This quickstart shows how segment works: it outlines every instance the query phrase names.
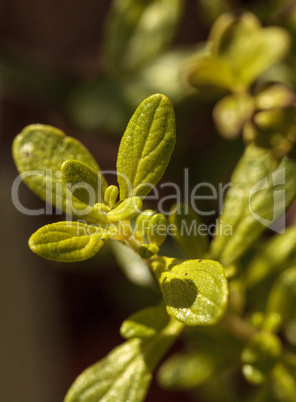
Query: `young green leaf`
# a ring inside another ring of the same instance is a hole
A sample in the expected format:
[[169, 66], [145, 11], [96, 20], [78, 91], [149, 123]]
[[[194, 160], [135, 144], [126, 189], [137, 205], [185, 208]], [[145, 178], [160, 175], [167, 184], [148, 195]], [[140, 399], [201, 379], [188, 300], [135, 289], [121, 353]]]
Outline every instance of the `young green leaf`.
[[107, 213], [107, 217], [110, 222], [116, 222], [120, 220], [128, 220], [134, 217], [138, 214], [140, 213], [142, 206], [142, 200], [138, 197], [132, 197], [126, 199], [114, 209]]
[[221, 318], [225, 311], [227, 305], [228, 295], [228, 288], [223, 268], [218, 262], [210, 260], [179, 260], [171, 258], [163, 257], [152, 263], [152, 268], [159, 283], [168, 314], [188, 326], [203, 325], [213, 325]]
[[167, 218], [163, 215], [159, 213], [151, 217], [151, 218], [148, 225], [147, 232], [148, 241], [152, 244], [157, 246], [158, 248], [164, 242], [167, 236], [168, 230], [168, 223]]
[[151, 372], [166, 352], [182, 329], [181, 324], [173, 320], [159, 334], [154, 337], [143, 340], [136, 338], [131, 339], [116, 348], [103, 359], [87, 369], [76, 379], [65, 397], [65, 402], [95, 402], [99, 401], [134, 402], [140, 402], [144, 400], [150, 382], [152, 378]]
[[23, 179], [30, 189], [42, 199], [69, 214], [80, 217], [82, 216], [91, 223], [101, 223], [100, 217], [92, 213], [91, 208], [73, 197], [63, 184], [62, 179], [61, 166], [66, 160], [71, 159], [79, 160], [87, 165], [97, 173], [99, 168], [96, 162], [86, 148], [78, 141], [71, 137], [67, 137], [61, 130], [50, 126], [37, 124], [28, 126], [15, 138], [13, 145], [13, 156], [18, 170], [21, 174]]
[[148, 338], [154, 336], [159, 332], [167, 325], [169, 321], [169, 317], [165, 310], [163, 305], [146, 308], [132, 315], [126, 320], [122, 324], [120, 330], [120, 334], [126, 339], [138, 337], [139, 338]]
[[206, 380], [212, 376], [217, 369], [217, 363], [212, 355], [209, 353], [201, 351], [190, 350], [190, 351], [177, 354], [174, 355], [164, 362], [164, 363], [160, 368], [157, 374], [157, 380], [162, 387], [172, 390], [185, 390], [193, 388], [203, 384]]
[[65, 221], [67, 222], [59, 222], [47, 225], [36, 231], [29, 239], [29, 246], [33, 252], [46, 259], [63, 262], [68, 262], [81, 261], [93, 257], [100, 249], [104, 244], [108, 237], [108, 232], [100, 228], [78, 222]]
[[261, 384], [265, 382], [268, 375], [279, 358], [282, 350], [281, 345], [279, 338], [272, 334], [266, 332], [262, 332], [254, 336], [253, 338], [245, 348], [242, 353], [243, 373], [246, 379], [252, 384], [256, 385]]
[[278, 313], [281, 317], [283, 324], [290, 320], [296, 317], [295, 305], [296, 303], [296, 268], [294, 267], [288, 269], [283, 272], [275, 282], [270, 292], [267, 304], [267, 311], [270, 313]]
[[199, 258], [203, 256], [207, 249], [208, 239], [206, 233], [202, 235], [199, 230], [201, 226], [200, 220], [198, 216], [192, 209], [187, 206], [183, 204], [175, 204], [170, 210], [175, 212], [169, 215], [169, 221], [173, 228], [173, 233], [174, 237], [177, 241], [186, 255], [187, 256], [192, 259]]
[[[245, 151], [232, 176], [232, 186], [227, 194], [224, 205], [224, 210], [219, 219], [218, 225], [219, 229], [211, 245], [211, 257], [220, 261], [225, 266], [231, 264], [244, 253], [257, 238], [264, 229], [276, 221], [285, 211], [295, 198], [296, 192], [295, 180], [296, 174], [296, 163], [288, 158], [277, 159], [273, 157], [272, 153], [265, 149], [250, 145]], [[274, 198], [274, 193], [278, 196]]]
[[170, 101], [166, 96], [159, 94], [155, 94], [143, 101], [137, 109], [130, 121], [120, 143], [117, 162], [118, 181], [120, 190], [120, 199], [123, 200], [132, 195], [142, 197], [147, 195], [151, 189], [155, 186], [162, 176], [169, 162], [175, 143], [175, 117], [173, 107]]
[[80, 161], [70, 159], [65, 162], [61, 165], [62, 178], [64, 183], [70, 190], [75, 197], [82, 202], [88, 205], [94, 205], [94, 204], [102, 201], [107, 185], [105, 178], [98, 172], [97, 172], [84, 163]]
[[148, 2], [141, 0], [127, 0], [123, 2], [119, 0], [115, 0], [112, 4], [106, 26], [106, 55], [108, 66], [113, 72], [121, 73], [125, 71], [135, 70], [160, 53], [161, 51], [171, 40], [177, 25], [181, 12], [182, 0], [152, 0]]

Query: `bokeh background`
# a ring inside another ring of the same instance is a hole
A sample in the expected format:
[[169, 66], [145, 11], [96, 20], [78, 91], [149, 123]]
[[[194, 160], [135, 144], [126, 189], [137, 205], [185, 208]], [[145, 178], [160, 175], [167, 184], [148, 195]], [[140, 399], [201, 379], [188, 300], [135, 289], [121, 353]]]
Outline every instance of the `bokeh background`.
[[[217, 134], [211, 116], [212, 102], [200, 99], [186, 81], [181, 66], [186, 57], [194, 53], [206, 39], [212, 22], [220, 13], [229, 9], [231, 3], [220, 1], [183, 1], [183, 10], [177, 19], [171, 41], [153, 58], [138, 70], [129, 74], [118, 67], [112, 70], [106, 61], [106, 33], [108, 29], [111, 1], [42, 0], [0, 0], [0, 200], [1, 209], [0, 246], [1, 284], [0, 301], [1, 350], [0, 357], [0, 400], [8, 402], [60, 402], [76, 376], [85, 368], [101, 358], [122, 341], [118, 330], [122, 321], [130, 314], [143, 307], [156, 303], [159, 297], [154, 291], [131, 283], [119, 268], [109, 247], [105, 247], [91, 260], [74, 264], [60, 264], [43, 260], [31, 252], [26, 244], [29, 236], [41, 226], [59, 219], [59, 216], [25, 216], [14, 208], [11, 198], [11, 185], [18, 174], [11, 156], [11, 146], [14, 138], [27, 124], [40, 123], [56, 126], [83, 142], [96, 158], [102, 169], [115, 169], [117, 151], [120, 138], [131, 115], [139, 102], [155, 92], [162, 92], [171, 97], [176, 109], [177, 123], [177, 143], [174, 155], [163, 181], [170, 180], [182, 184], [184, 167], [190, 170], [190, 187], [207, 180], [214, 185], [228, 182], [231, 172], [243, 150], [241, 138], [229, 143]], [[164, 392], [154, 383], [147, 397], [147, 401], [191, 400], [188, 394]], [[22, 184], [20, 188], [20, 200], [26, 207], [41, 208], [45, 204]], [[242, 7], [257, 8], [257, 12], [264, 16], [265, 2], [243, 2], [230, 7], [238, 10]], [[205, 205], [200, 204], [200, 208], [211, 210], [217, 207], [214, 201]], [[237, 400], [231, 385], [227, 384], [232, 400]], [[206, 223], [214, 223], [216, 216], [209, 216]], [[152, 35], [151, 42], [158, 38]]]

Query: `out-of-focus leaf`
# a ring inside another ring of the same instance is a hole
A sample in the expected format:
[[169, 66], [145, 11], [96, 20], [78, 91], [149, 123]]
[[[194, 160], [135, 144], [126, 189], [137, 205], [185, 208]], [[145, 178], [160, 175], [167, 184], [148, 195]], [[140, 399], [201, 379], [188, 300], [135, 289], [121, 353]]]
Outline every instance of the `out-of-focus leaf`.
[[[202, 225], [200, 220], [198, 216], [192, 209], [187, 206], [183, 204], [176, 204], [172, 206], [171, 211], [175, 211], [174, 213], [170, 214], [169, 219], [170, 225], [172, 225], [172, 234], [179, 244], [184, 252], [189, 258], [193, 259], [202, 257], [206, 251], [208, 242], [207, 233], [205, 229], [205, 233], [201, 233]], [[203, 225], [205, 228], [206, 230], [206, 225]]]
[[131, 248], [117, 241], [112, 241], [111, 243], [117, 262], [119, 266], [123, 271], [127, 278], [133, 283], [139, 286], [149, 287], [153, 287], [154, 283], [153, 277], [147, 265], [139, 255]]
[[213, 54], [223, 59], [230, 67], [235, 78], [233, 87], [237, 89], [247, 87], [260, 75], [273, 65], [281, 60], [287, 55], [290, 45], [291, 40], [287, 31], [278, 27], [273, 27], [261, 28], [258, 20], [251, 13], [245, 13], [240, 17], [228, 16], [221, 16], [216, 22], [210, 37], [213, 40], [212, 47]]
[[228, 299], [228, 288], [223, 268], [218, 262], [210, 260], [179, 260], [172, 258], [163, 257], [152, 263], [152, 268], [159, 283], [168, 314], [186, 325], [192, 326], [199, 325], [213, 325], [221, 318], [225, 311]]
[[70, 190], [75, 197], [82, 202], [88, 205], [93, 205], [101, 201], [107, 186], [104, 176], [94, 170], [84, 163], [77, 160], [70, 159], [65, 162], [61, 165], [62, 179], [66, 186], [70, 186]]
[[290, 88], [284, 85], [278, 84], [274, 84], [276, 85], [271, 85], [263, 89], [256, 95], [255, 100], [257, 108], [262, 110], [278, 108], [284, 108], [292, 105], [295, 101], [295, 95]]
[[264, 149], [250, 145], [245, 152], [238, 164], [231, 178], [232, 186], [227, 193], [224, 205], [224, 210], [219, 219], [218, 225], [219, 229], [211, 245], [211, 257], [219, 261], [226, 266], [231, 264], [243, 254], [257, 238], [264, 229], [276, 221], [285, 211], [295, 198], [296, 192], [295, 180], [296, 174], [296, 163], [286, 158], [275, 159], [271, 153]]
[[213, 95], [220, 96], [225, 94], [229, 92], [233, 86], [234, 78], [230, 67], [227, 62], [223, 60], [217, 56], [213, 55], [206, 55], [208, 56], [201, 57], [196, 60], [194, 64], [189, 70], [188, 75], [188, 79], [191, 85], [196, 86], [200, 92], [208, 94], [208, 92]]
[[67, 136], [59, 129], [49, 126], [37, 124], [28, 126], [15, 138], [13, 145], [13, 156], [17, 167], [24, 181], [32, 191], [45, 201], [53, 205], [67, 213], [84, 219], [91, 223], [106, 224], [107, 221], [93, 212], [91, 208], [77, 199], [68, 191], [62, 182], [61, 164], [69, 159], [74, 159], [86, 164], [98, 174], [99, 168], [96, 162], [90, 153], [80, 142], [73, 138]]
[[170, 42], [172, 38], [181, 14], [182, 0], [152, 0], [147, 2], [146, 0], [114, 0], [110, 10], [109, 16], [106, 21], [105, 44], [105, 50], [107, 66], [112, 72], [118, 73], [134, 71], [152, 58], [158, 55], [166, 46]]
[[44, 226], [38, 230], [30, 237], [29, 246], [33, 252], [46, 259], [63, 262], [81, 261], [93, 257], [100, 249], [108, 238], [108, 232], [100, 228], [78, 222], [65, 221], [67, 222], [59, 222]]
[[277, 313], [281, 316], [283, 324], [292, 319], [296, 317], [295, 304], [296, 306], [296, 268], [294, 267], [288, 269], [283, 272], [275, 282], [270, 292], [268, 301], [267, 306], [267, 311], [271, 313]]
[[141, 338], [148, 338], [154, 336], [159, 332], [167, 325], [169, 321], [169, 317], [165, 310], [164, 305], [158, 305], [160, 306], [149, 307], [142, 310], [132, 315], [126, 320], [122, 324], [120, 330], [120, 334], [126, 339], [138, 337]]
[[118, 180], [120, 191], [120, 199], [123, 200], [131, 195], [138, 196], [146, 196], [161, 178], [169, 162], [176, 141], [175, 128], [175, 118], [173, 106], [168, 98], [161, 94], [155, 94], [143, 101], [137, 109], [131, 119], [122, 138], [118, 152], [117, 165]]
[[296, 383], [295, 378], [283, 364], [277, 364], [274, 368], [272, 374], [272, 389], [274, 394], [277, 401], [284, 402], [294, 402], [296, 399]]
[[207, 21], [209, 25], [212, 25], [215, 21], [221, 14], [225, 13], [231, 9], [231, 1], [227, 0], [198, 0], [197, 2], [198, 8], [203, 16], [203, 20]]
[[157, 374], [157, 379], [162, 387], [174, 390], [184, 390], [199, 386], [200, 385], [213, 375], [217, 368], [217, 364], [213, 356], [206, 352], [192, 350], [187, 352], [176, 354], [171, 357], [167, 360], [164, 363], [160, 368]]
[[262, 332], [254, 336], [253, 338], [245, 348], [242, 353], [243, 373], [248, 382], [257, 385], [261, 384], [265, 382], [269, 374], [278, 360], [281, 353], [281, 344], [279, 339], [274, 335], [266, 332]]
[[65, 397], [65, 402], [95, 402], [99, 401], [140, 402], [144, 400], [147, 390], [152, 378], [151, 372], [166, 352], [182, 329], [182, 325], [174, 320], [171, 320], [169, 324], [157, 335], [146, 340], [135, 338], [129, 340], [116, 348], [103, 359], [87, 369], [76, 379]]
[[276, 271], [282, 270], [285, 265], [296, 257], [296, 226], [288, 228], [284, 233], [276, 235], [266, 242], [251, 261], [248, 267], [246, 282], [250, 287], [262, 280], [268, 275]]
[[218, 130], [223, 137], [230, 139], [236, 138], [240, 133], [245, 122], [251, 117], [254, 110], [254, 103], [252, 98], [248, 96], [244, 95], [230, 95], [220, 100], [216, 105], [213, 112], [213, 116]]

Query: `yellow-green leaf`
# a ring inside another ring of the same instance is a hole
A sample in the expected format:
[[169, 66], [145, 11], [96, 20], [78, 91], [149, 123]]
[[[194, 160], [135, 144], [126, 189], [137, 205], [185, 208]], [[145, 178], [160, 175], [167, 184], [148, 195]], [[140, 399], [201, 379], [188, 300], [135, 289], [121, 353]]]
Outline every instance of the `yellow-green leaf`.
[[126, 339], [138, 337], [141, 338], [148, 338], [154, 336], [159, 332], [167, 325], [169, 321], [169, 317], [165, 310], [164, 305], [155, 306], [146, 308], [132, 315], [126, 320], [122, 324], [120, 330], [120, 334]]
[[107, 187], [107, 184], [104, 176], [94, 170], [84, 163], [80, 161], [70, 159], [62, 164], [61, 169], [63, 182], [76, 198], [82, 202], [88, 205], [93, 205], [99, 202], [103, 199], [104, 193]]
[[143, 101], [137, 109], [130, 121], [120, 143], [117, 162], [118, 181], [120, 190], [120, 199], [123, 200], [131, 195], [138, 196], [146, 196], [161, 178], [169, 162], [175, 143], [175, 118], [173, 106], [170, 101], [166, 96], [159, 94], [155, 94]]
[[142, 202], [140, 198], [138, 197], [133, 197], [125, 199], [122, 203], [121, 203], [114, 209], [107, 213], [107, 217], [110, 222], [115, 222], [121, 220], [128, 220], [140, 213], [142, 206]]
[[97, 173], [99, 168], [95, 160], [86, 148], [78, 141], [72, 137], [68, 137], [59, 129], [49, 126], [38, 124], [34, 124], [26, 127], [15, 139], [13, 145], [13, 156], [18, 170], [21, 174], [23, 179], [30, 189], [41, 198], [50, 204], [54, 205], [68, 214], [81, 217], [91, 223], [101, 223], [100, 217], [92, 213], [91, 208], [73, 197], [63, 184], [62, 179], [61, 166], [66, 160], [71, 159], [79, 160], [87, 165]]
[[186, 325], [192, 326], [199, 325], [211, 325], [216, 323], [221, 318], [225, 311], [227, 305], [228, 295], [228, 287], [223, 268], [218, 262], [210, 260], [181, 260], [163, 257], [152, 263], [152, 268], [159, 283], [168, 314]]
[[143, 340], [139, 338], [132, 338], [116, 348], [103, 359], [87, 369], [76, 379], [65, 397], [65, 402], [95, 402], [99, 401], [118, 402], [140, 402], [144, 400], [147, 390], [152, 378], [152, 372], [159, 361], [166, 352], [182, 329], [182, 325], [174, 320], [171, 319], [168, 325], [159, 333], [156, 336]]
[[35, 232], [29, 239], [29, 246], [33, 252], [46, 259], [63, 262], [81, 261], [93, 257], [100, 249], [104, 244], [108, 237], [108, 233], [104, 230], [100, 228], [78, 222], [64, 221], [66, 222], [58, 222], [44, 226]]

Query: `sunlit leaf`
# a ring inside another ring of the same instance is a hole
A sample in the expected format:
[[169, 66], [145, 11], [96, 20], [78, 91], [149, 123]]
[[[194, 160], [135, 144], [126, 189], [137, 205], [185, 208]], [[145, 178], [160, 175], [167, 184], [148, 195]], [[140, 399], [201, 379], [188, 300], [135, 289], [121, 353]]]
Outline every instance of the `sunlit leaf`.
[[89, 205], [93, 205], [101, 201], [103, 197], [105, 191], [107, 187], [106, 181], [102, 175], [94, 170], [84, 163], [80, 161], [70, 159], [65, 162], [61, 165], [62, 179], [66, 186], [70, 186], [70, 190], [75, 197], [82, 202]]
[[118, 181], [120, 190], [120, 199], [123, 200], [131, 195], [138, 196], [146, 196], [161, 178], [169, 162], [175, 143], [175, 117], [173, 107], [170, 101], [166, 96], [159, 94], [155, 94], [143, 101], [137, 109], [130, 121], [120, 143], [117, 162]]
[[140, 213], [142, 206], [142, 202], [140, 198], [138, 197], [132, 197], [126, 199], [114, 209], [107, 213], [107, 217], [110, 222], [115, 222], [121, 220], [128, 220]]
[[142, 310], [132, 315], [126, 320], [122, 324], [120, 330], [120, 334], [126, 339], [137, 337], [142, 338], [148, 338], [154, 336], [159, 332], [167, 325], [169, 321], [169, 317], [165, 310], [164, 305], [149, 307]]
[[168, 314], [186, 325], [192, 326], [199, 325], [211, 325], [216, 323], [223, 315], [227, 306], [228, 294], [227, 280], [226, 280], [223, 268], [218, 262], [210, 260], [181, 260], [163, 257], [152, 263], [152, 268], [159, 283]]
[[[70, 215], [79, 216], [91, 223], [100, 223], [101, 219], [96, 214], [92, 213], [91, 208], [78, 200], [67, 190], [62, 181], [61, 165], [68, 159], [74, 159], [84, 163], [96, 172], [99, 172], [99, 167], [87, 149], [78, 141], [72, 137], [68, 137], [59, 129], [49, 126], [37, 124], [28, 126], [15, 138], [13, 145], [13, 156], [17, 167], [23, 179], [30, 189], [41, 198], [47, 202], [54, 205]], [[106, 219], [102, 221], [106, 224]]]
[[108, 239], [108, 233], [103, 229], [78, 222], [65, 221], [67, 222], [58, 222], [44, 226], [35, 232], [29, 239], [29, 246], [33, 252], [46, 259], [51, 260], [65, 262], [81, 261], [93, 257], [100, 249], [104, 244], [105, 240]]

